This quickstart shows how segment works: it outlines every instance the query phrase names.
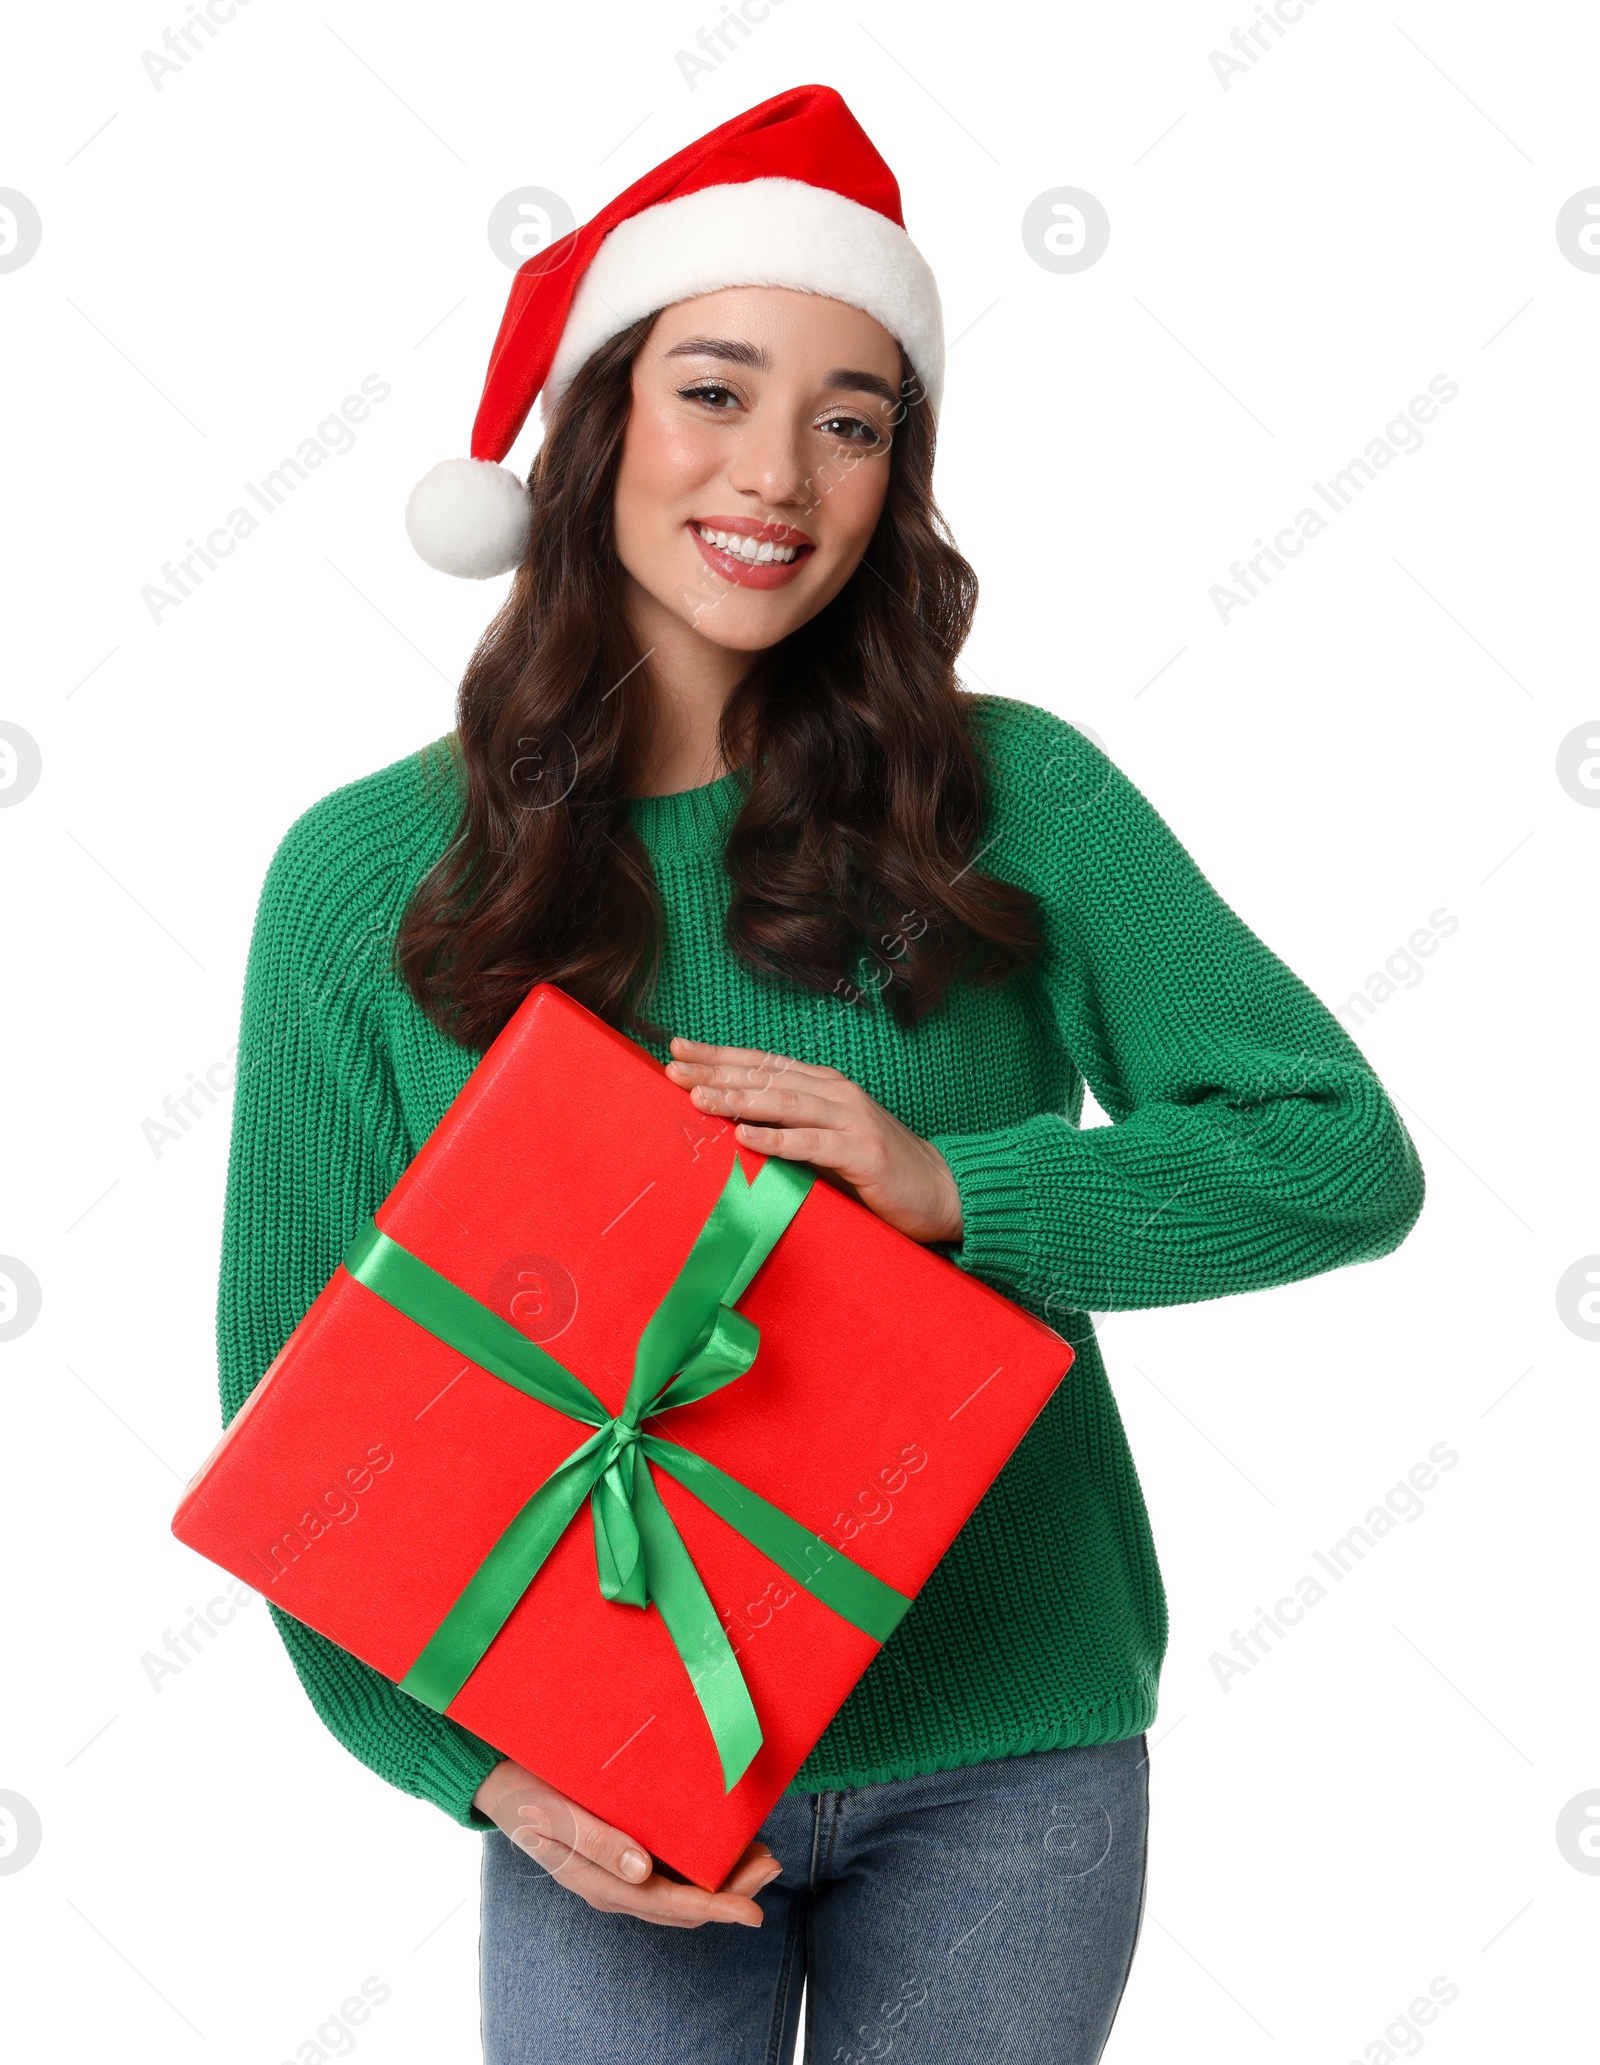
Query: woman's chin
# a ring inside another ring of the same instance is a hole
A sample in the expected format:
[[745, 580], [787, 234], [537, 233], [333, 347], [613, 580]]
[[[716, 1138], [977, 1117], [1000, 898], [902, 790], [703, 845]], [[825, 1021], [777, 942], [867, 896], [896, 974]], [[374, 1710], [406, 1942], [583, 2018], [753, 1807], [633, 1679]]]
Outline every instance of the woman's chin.
[[740, 590], [727, 594], [713, 605], [693, 603], [679, 611], [686, 623], [710, 644], [732, 651], [759, 652], [779, 643], [815, 613], [815, 604], [795, 597], [793, 590], [773, 591]]
[[[730, 652], [757, 653], [768, 650], [782, 642], [796, 626], [796, 622], [786, 617], [781, 624], [761, 630], [752, 630], [748, 636], [732, 637], [718, 635], [708, 641]], [[695, 626], [704, 634], [704, 625]]]

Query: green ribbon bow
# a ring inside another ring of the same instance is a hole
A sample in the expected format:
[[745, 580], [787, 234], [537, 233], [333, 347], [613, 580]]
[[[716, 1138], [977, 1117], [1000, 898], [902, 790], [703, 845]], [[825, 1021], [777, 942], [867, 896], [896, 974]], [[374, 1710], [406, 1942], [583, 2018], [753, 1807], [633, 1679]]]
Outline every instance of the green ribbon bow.
[[641, 1456], [656, 1463], [825, 1605], [881, 1644], [894, 1629], [911, 1601], [704, 1458], [646, 1429], [641, 1422], [708, 1396], [748, 1371], [759, 1347], [759, 1329], [733, 1307], [804, 1201], [815, 1172], [789, 1161], [768, 1159], [751, 1183], [736, 1160], [683, 1265], [641, 1333], [626, 1401], [616, 1416], [561, 1362], [368, 1221], [342, 1260], [345, 1270], [385, 1301], [481, 1368], [554, 1409], [595, 1429], [542, 1483], [495, 1542], [399, 1685], [441, 1713], [457, 1696], [587, 1496], [590, 1501], [599, 1587], [605, 1599], [643, 1609], [653, 1600], [685, 1667], [715, 1742], [727, 1791], [739, 1782], [762, 1743], [759, 1721], [721, 1622]]

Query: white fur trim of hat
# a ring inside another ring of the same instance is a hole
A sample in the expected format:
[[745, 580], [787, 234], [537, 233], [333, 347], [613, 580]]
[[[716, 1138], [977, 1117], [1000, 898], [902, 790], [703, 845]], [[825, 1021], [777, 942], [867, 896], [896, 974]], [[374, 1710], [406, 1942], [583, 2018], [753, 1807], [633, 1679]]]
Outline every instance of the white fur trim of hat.
[[786, 179], [762, 179], [712, 187], [659, 204], [617, 226], [601, 246], [578, 288], [542, 395], [541, 406], [547, 418], [577, 370], [599, 346], [640, 317], [665, 306], [736, 286], [783, 287], [836, 299], [869, 314], [901, 342], [936, 415], [942, 398], [944, 361], [942, 309], [932, 269], [904, 231], [881, 214], [828, 189]]

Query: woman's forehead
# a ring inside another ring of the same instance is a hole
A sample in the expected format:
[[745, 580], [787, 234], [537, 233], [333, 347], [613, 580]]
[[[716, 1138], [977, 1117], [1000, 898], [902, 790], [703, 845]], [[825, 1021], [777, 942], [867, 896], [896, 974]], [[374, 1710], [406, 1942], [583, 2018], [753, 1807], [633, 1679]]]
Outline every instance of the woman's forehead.
[[694, 343], [718, 347], [717, 355], [733, 357], [757, 370], [772, 368], [783, 358], [826, 357], [848, 347], [851, 364], [867, 361], [876, 370], [899, 374], [900, 347], [896, 339], [866, 311], [830, 297], [780, 287], [742, 287], [723, 289], [672, 304], [662, 311], [648, 341], [658, 350], [680, 355]]

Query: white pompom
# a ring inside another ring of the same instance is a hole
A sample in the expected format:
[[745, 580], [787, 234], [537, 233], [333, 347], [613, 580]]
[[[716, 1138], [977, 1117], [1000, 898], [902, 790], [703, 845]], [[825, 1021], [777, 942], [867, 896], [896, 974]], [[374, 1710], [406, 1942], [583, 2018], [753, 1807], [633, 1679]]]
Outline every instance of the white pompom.
[[408, 536], [422, 559], [437, 570], [468, 578], [483, 579], [509, 571], [521, 561], [526, 547], [530, 516], [526, 486], [511, 471], [486, 459], [454, 458], [437, 463], [416, 485], [407, 503], [404, 520]]

